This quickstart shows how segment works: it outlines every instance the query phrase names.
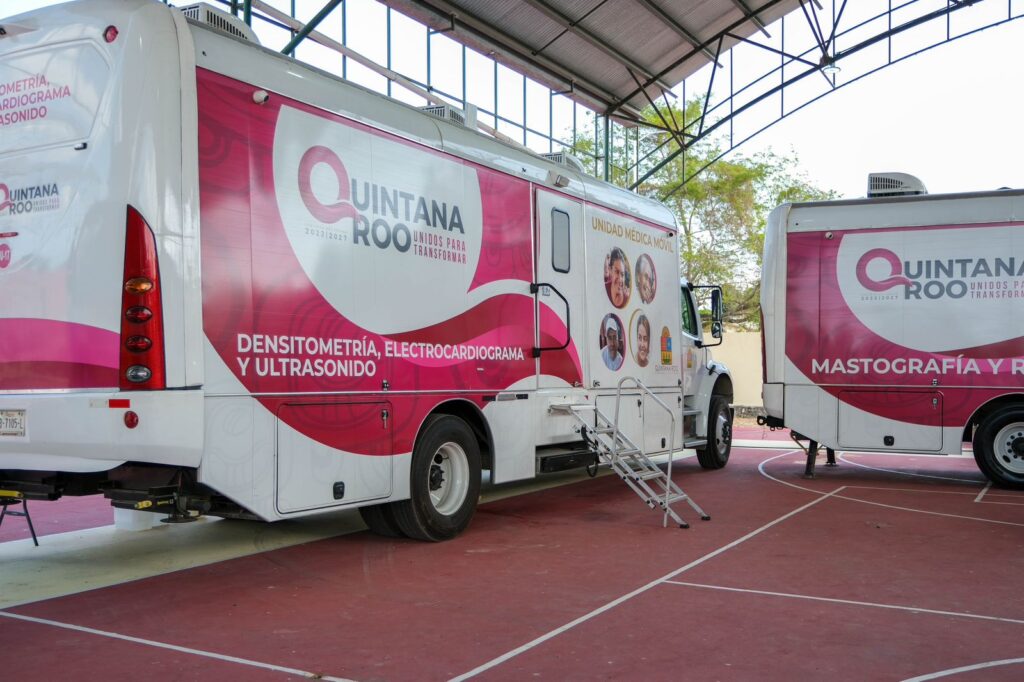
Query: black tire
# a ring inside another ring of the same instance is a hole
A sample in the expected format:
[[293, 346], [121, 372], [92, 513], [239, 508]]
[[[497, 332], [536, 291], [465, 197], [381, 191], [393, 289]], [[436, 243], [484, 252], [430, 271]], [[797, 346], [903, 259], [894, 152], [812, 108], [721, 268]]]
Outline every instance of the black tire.
[[732, 438], [732, 412], [729, 407], [728, 400], [722, 395], [713, 395], [709, 405], [707, 436], [707, 443], [705, 447], [696, 449], [697, 459], [703, 469], [721, 469], [727, 464], [731, 450]]
[[371, 532], [382, 537], [393, 538], [405, 538], [396, 520], [390, 503], [360, 507], [359, 513]]
[[428, 418], [413, 450], [410, 475], [410, 499], [393, 504], [394, 517], [400, 530], [410, 538], [435, 542], [454, 538], [467, 528], [475, 512], [481, 486], [481, 459], [478, 442], [469, 426], [456, 416], [436, 415]]
[[975, 432], [973, 443], [975, 460], [983, 473], [996, 485], [1007, 488], [1024, 489], [1024, 404], [1011, 404], [999, 408], [985, 417]]

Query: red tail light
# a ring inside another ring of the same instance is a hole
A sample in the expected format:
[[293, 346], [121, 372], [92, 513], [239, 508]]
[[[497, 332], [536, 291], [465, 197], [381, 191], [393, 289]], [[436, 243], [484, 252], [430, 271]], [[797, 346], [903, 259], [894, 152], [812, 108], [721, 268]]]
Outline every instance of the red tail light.
[[120, 369], [120, 389], [125, 390], [147, 390], [164, 389], [166, 385], [161, 293], [155, 238], [148, 224], [136, 210], [129, 206], [127, 216], [122, 298]]

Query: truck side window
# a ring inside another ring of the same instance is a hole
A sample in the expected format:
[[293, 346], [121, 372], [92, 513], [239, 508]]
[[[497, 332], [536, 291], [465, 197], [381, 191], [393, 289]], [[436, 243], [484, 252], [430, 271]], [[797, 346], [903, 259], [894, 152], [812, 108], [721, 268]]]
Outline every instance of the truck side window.
[[551, 250], [552, 256], [552, 268], [558, 272], [567, 274], [570, 270], [570, 219], [568, 214], [558, 209], [552, 209], [551, 224], [552, 246]]
[[687, 287], [683, 287], [681, 298], [681, 314], [683, 331], [689, 335], [695, 337], [699, 336], [692, 295]]

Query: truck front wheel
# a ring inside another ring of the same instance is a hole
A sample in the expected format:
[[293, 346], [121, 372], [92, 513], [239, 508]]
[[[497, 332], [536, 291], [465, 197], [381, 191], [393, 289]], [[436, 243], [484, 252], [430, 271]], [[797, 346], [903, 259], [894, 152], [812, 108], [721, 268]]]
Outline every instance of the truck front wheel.
[[446, 415], [435, 415], [428, 418], [414, 448], [410, 476], [410, 500], [394, 503], [392, 508], [398, 528], [409, 538], [436, 542], [454, 538], [468, 526], [477, 505], [481, 482], [481, 457], [478, 443], [470, 427], [458, 417]]
[[705, 446], [696, 450], [698, 460], [701, 466], [706, 469], [720, 469], [726, 465], [731, 451], [732, 435], [732, 413], [729, 407], [728, 401], [723, 395], [713, 395], [709, 405], [707, 436], [707, 441]]
[[394, 538], [400, 538], [405, 537], [396, 521], [392, 505], [388, 504], [359, 507], [359, 512], [370, 531], [383, 537]]
[[973, 441], [975, 459], [982, 472], [997, 485], [1009, 488], [1024, 489], [1024, 405], [1014, 404], [999, 408], [987, 416], [976, 430]]

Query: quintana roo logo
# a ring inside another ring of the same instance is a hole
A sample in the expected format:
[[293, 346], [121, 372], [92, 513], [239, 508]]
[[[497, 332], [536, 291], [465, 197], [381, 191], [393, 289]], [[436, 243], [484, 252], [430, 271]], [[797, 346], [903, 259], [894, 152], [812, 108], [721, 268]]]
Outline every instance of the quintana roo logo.
[[[882, 248], [875, 248], [864, 253], [857, 262], [856, 271], [857, 281], [866, 289], [873, 292], [882, 292], [898, 286], [907, 286], [912, 284], [911, 280], [903, 275], [903, 265], [899, 257], [890, 250]], [[889, 266], [889, 276], [882, 279], [873, 279], [868, 273], [868, 268], [871, 263], [877, 260], [885, 261]]]
[[[337, 154], [327, 147], [318, 145], [310, 148], [303, 154], [298, 167], [298, 180], [300, 195], [305, 206], [316, 219], [323, 223], [332, 224], [344, 218], [356, 219], [358, 212], [351, 202], [351, 187], [347, 170]], [[322, 162], [330, 167], [338, 180], [338, 194], [336, 203], [324, 204], [316, 197], [312, 189], [312, 174], [315, 167]]]
[[7, 185], [3, 183], [0, 183], [0, 213], [8, 209], [13, 206], [13, 202], [10, 199], [10, 191]]

